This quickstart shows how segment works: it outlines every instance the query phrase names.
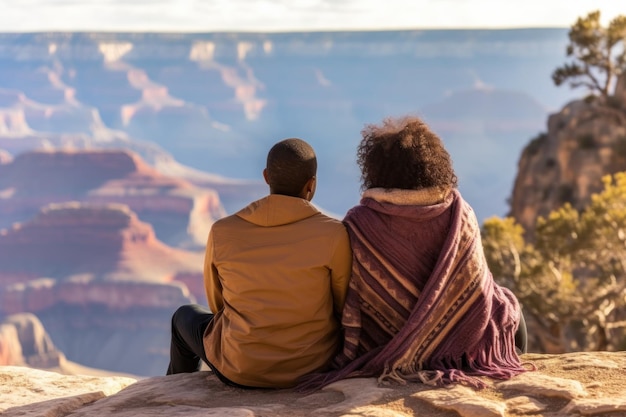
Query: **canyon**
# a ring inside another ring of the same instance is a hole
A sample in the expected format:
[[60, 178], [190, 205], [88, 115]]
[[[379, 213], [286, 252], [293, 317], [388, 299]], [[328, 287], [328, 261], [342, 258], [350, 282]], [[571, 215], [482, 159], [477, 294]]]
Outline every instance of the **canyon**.
[[[480, 218], [505, 214], [520, 151], [543, 127], [547, 115], [575, 96], [570, 90], [553, 86], [549, 74], [564, 58], [567, 37], [564, 29], [522, 29], [518, 30], [396, 31], [370, 32], [163, 34], [75, 33], [1, 34], [0, 39], [0, 148], [14, 155], [32, 148], [124, 148], [133, 150], [156, 169], [222, 183], [222, 189], [238, 189], [229, 195], [255, 196], [265, 191], [260, 177], [267, 149], [279, 139], [296, 136], [311, 142], [319, 155], [319, 185], [315, 203], [340, 217], [359, 200], [359, 175], [354, 153], [364, 124], [380, 122], [384, 117], [418, 113], [442, 136], [453, 157], [463, 191]], [[221, 199], [229, 214], [245, 204], [245, 197], [231, 203], [224, 192]]]
[[[218, 218], [223, 210], [214, 191], [197, 189], [193, 186], [152, 173], [137, 157], [125, 152], [98, 151], [22, 153], [23, 158], [41, 162], [30, 166], [40, 170], [35, 177], [28, 178], [34, 171], [17, 169], [29, 165], [24, 162], [4, 166], [3, 184], [9, 192], [2, 205], [4, 215], [11, 215], [17, 208], [22, 215], [42, 204], [37, 213], [29, 220], [14, 223], [0, 232], [0, 316], [27, 312], [37, 314], [59, 351], [83, 365], [141, 375], [160, 374], [168, 362], [169, 319], [178, 306], [194, 302], [206, 303], [202, 281], [203, 250], [194, 247], [172, 246], [159, 239], [152, 224], [139, 217], [147, 210], [146, 218], [167, 232], [172, 230], [184, 237], [178, 243], [190, 241], [184, 232], [190, 227], [199, 228], [204, 241], [214, 219], [211, 210], [192, 210], [194, 197], [206, 204], [201, 207], [217, 210]], [[75, 171], [77, 159], [93, 168]], [[4, 334], [5, 343], [11, 343], [8, 334]], [[147, 168], [141, 175], [137, 167]], [[126, 169], [128, 176], [118, 175]], [[198, 217], [190, 222], [190, 214]]]
[[[212, 223], [268, 192], [261, 178], [266, 151], [279, 138], [299, 136], [314, 144], [319, 160], [319, 186], [314, 204], [338, 218], [359, 199], [358, 170], [354, 161], [361, 128], [389, 116], [418, 113], [441, 135], [452, 156], [463, 196], [472, 204], [480, 220], [493, 215], [511, 214], [526, 227], [564, 200], [583, 205], [598, 186], [601, 173], [624, 168], [625, 159], [618, 156], [624, 124], [608, 113], [596, 119], [599, 103], [575, 99], [575, 92], [554, 87], [548, 74], [564, 59], [566, 32], [560, 29], [493, 31], [424, 31], [264, 34], [144, 34], [78, 33], [0, 34], [0, 318], [27, 313], [35, 314], [59, 353], [82, 366], [141, 376], [161, 375], [167, 364], [170, 315], [180, 303], [205, 302], [202, 281], [203, 246]], [[17, 333], [7, 326], [0, 341], [10, 346]], [[624, 79], [620, 81], [618, 94], [624, 94]], [[582, 179], [574, 176], [578, 171], [588, 174]]]

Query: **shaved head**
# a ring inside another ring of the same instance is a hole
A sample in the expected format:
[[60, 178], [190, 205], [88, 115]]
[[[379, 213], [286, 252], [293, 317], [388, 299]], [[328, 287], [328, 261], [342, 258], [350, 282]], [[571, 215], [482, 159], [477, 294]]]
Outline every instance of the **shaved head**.
[[295, 197], [299, 196], [307, 182], [316, 176], [317, 164], [316, 156], [312, 147], [306, 142], [300, 139], [294, 138], [289, 138], [281, 141], [275, 144], [268, 153], [266, 169], [268, 183], [272, 193], [286, 195]]

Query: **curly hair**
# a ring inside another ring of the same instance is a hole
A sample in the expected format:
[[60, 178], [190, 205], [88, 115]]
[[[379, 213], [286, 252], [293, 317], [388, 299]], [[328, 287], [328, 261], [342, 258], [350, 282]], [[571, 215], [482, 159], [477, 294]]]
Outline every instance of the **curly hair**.
[[452, 166], [452, 161], [440, 138], [419, 118], [412, 116], [401, 118], [386, 118], [381, 125], [369, 124], [361, 132], [362, 138], [357, 151], [357, 161], [361, 171], [362, 189], [376, 188], [421, 189], [430, 187], [453, 188], [457, 187], [457, 177]]

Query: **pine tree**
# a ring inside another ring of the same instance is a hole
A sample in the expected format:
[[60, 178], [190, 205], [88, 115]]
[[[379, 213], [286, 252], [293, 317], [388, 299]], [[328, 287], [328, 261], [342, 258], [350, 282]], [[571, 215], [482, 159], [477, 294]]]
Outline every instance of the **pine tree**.
[[592, 92], [607, 98], [612, 94], [616, 80], [622, 73], [626, 73], [626, 15], [620, 15], [611, 20], [607, 27], [603, 27], [600, 21], [600, 11], [594, 11], [583, 17], [579, 18], [569, 31], [569, 42], [565, 54], [573, 60], [556, 69], [552, 75], [553, 82], [558, 86], [569, 80], [571, 88], [585, 87]]

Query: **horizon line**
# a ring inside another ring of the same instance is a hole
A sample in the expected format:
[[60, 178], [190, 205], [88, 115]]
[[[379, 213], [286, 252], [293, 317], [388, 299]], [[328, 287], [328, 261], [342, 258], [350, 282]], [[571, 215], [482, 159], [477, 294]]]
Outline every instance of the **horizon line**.
[[336, 33], [359, 32], [409, 32], [432, 31], [505, 31], [528, 30], [551, 30], [568, 29], [571, 27], [563, 26], [524, 26], [514, 27], [509, 26], [505, 27], [446, 27], [380, 28], [373, 28], [369, 29], [365, 28], [309, 29], [260, 30], [228, 29], [230, 30], [193, 30], [147, 29], [143, 30], [129, 29], [97, 29], [93, 30], [79, 29], [49, 29], [17, 31], [5, 30], [0, 29], [0, 34], [67, 34], [71, 33], [86, 34], [187, 34], [191, 35], [196, 34], [287, 34], [310, 33]]

